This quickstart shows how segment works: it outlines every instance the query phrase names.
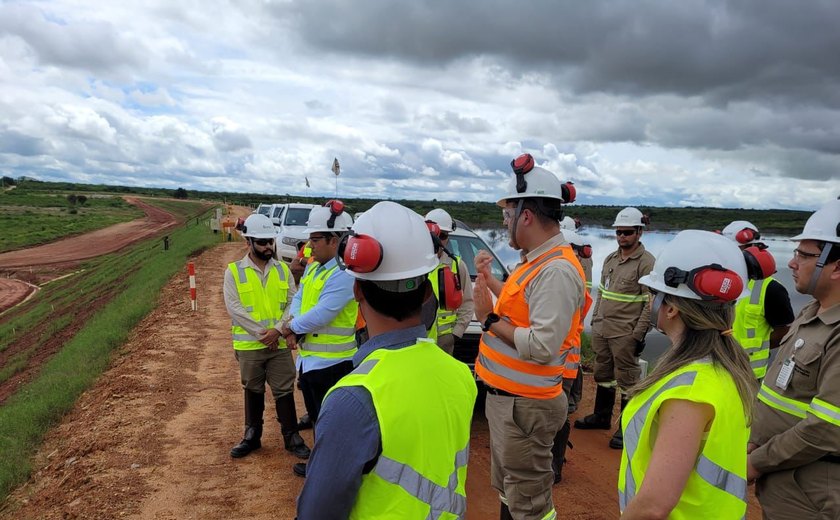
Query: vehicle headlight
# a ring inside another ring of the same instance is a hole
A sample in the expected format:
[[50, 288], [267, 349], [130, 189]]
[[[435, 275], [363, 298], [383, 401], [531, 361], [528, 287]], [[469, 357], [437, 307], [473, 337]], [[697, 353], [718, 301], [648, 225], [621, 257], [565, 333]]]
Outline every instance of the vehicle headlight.
[[294, 246], [298, 245], [296, 244], [301, 240], [291, 237], [285, 237], [283, 238], [282, 239], [282, 243], [286, 245]]

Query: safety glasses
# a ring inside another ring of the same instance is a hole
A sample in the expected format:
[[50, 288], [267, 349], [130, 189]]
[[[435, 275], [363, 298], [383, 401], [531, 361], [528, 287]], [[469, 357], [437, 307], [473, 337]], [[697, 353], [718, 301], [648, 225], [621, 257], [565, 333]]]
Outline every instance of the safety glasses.
[[793, 250], [795, 260], [800, 261], [804, 260], [807, 258], [819, 258], [821, 255], [821, 253], [811, 253], [803, 251], [798, 248]]
[[629, 230], [622, 230], [616, 229], [615, 232], [616, 236], [631, 236], [635, 234], [636, 234], [636, 230], [633, 229]]
[[273, 245], [275, 240], [270, 238], [268, 239], [254, 239], [254, 242], [256, 245], [264, 247], [264, 246]]

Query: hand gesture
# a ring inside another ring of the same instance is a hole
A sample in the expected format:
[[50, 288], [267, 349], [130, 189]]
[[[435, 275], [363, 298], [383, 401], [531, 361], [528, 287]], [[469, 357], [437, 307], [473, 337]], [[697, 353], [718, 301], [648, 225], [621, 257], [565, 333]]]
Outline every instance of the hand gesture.
[[474, 263], [476, 268], [476, 271], [481, 274], [482, 273], [489, 277], [492, 276], [490, 267], [492, 263], [493, 259], [492, 255], [488, 251], [484, 250], [480, 250], [476, 255], [474, 259]]
[[[487, 285], [485, 273], [479, 271], [473, 290], [474, 312], [477, 320], [482, 324], [486, 319], [487, 315], [493, 310], [493, 302], [491, 292]], [[476, 257], [476, 265], [478, 265], [478, 257]]]

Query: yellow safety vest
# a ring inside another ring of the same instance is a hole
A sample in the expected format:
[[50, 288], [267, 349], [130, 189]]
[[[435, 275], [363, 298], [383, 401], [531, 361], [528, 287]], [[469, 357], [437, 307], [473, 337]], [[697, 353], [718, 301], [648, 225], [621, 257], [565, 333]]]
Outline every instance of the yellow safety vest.
[[733, 325], [733, 336], [745, 350], [750, 359], [750, 363], [756, 378], [760, 380], [764, 378], [768, 367], [770, 351], [770, 339], [773, 329], [766, 320], [764, 312], [765, 306], [765, 295], [772, 278], [769, 277], [761, 280], [749, 280], [748, 287], [750, 292], [749, 296], [739, 299], [735, 308], [735, 319]]
[[419, 339], [415, 345], [394, 350], [380, 349], [374, 351], [351, 373], [340, 380], [329, 392], [341, 387], [362, 386], [370, 392], [380, 428], [382, 451], [373, 469], [362, 477], [362, 483], [349, 518], [369, 520], [386, 519], [414, 520], [437, 519], [464, 519], [466, 514], [466, 482], [471, 420], [476, 394], [476, 386], [467, 366], [448, 355], [426, 338]]
[[[232, 273], [242, 305], [255, 321], [266, 329], [272, 328], [281, 321], [286, 305], [289, 285], [288, 281], [291, 276], [289, 269], [285, 263], [279, 262], [269, 271], [264, 287], [258, 274], [253, 270], [245, 266], [244, 260], [228, 264], [228, 268]], [[233, 321], [231, 329], [234, 350], [258, 350], [268, 348], [245, 329]], [[284, 339], [279, 337], [279, 348], [287, 348]]]
[[[442, 262], [428, 276], [435, 296], [438, 301], [436, 324], [436, 329], [433, 325], [429, 332], [429, 337], [436, 340], [437, 338], [446, 334], [452, 334], [457, 320], [457, 316], [456, 312], [447, 310], [440, 307], [439, 282], [439, 274], [445, 266]], [[461, 260], [456, 256], [452, 261], [451, 269], [453, 274], [458, 277], [458, 262]]]
[[[315, 356], [323, 358], [334, 359], [352, 358], [357, 350], [355, 331], [358, 312], [358, 304], [355, 300], [351, 300], [330, 323], [315, 332], [307, 333], [298, 351], [301, 356]], [[314, 260], [308, 267], [301, 280], [302, 294], [300, 311], [302, 315], [317, 305], [326, 282], [332, 274], [336, 272], [337, 266], [328, 269], [324, 269], [316, 275], [316, 270], [322, 265]]]
[[716, 413], [701, 447], [701, 451], [676, 507], [670, 512], [669, 519], [743, 519], [746, 513], [747, 503], [747, 489], [746, 474], [747, 456], [745, 448], [749, 437], [749, 429], [738, 391], [730, 374], [709, 362], [695, 362], [676, 370], [631, 399], [622, 414], [623, 439], [624, 443], [618, 482], [620, 511], [623, 511], [641, 487], [650, 461], [657, 429], [659, 408], [667, 399], [680, 399], [711, 405]]

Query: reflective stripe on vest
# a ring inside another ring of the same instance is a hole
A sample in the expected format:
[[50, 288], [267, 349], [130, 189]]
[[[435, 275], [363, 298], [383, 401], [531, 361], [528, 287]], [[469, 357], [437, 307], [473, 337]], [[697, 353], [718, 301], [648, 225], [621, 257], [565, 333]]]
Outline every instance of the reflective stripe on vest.
[[[276, 263], [266, 277], [265, 286], [255, 270], [246, 266], [243, 260], [229, 264], [228, 267], [234, 279], [241, 304], [252, 319], [266, 329], [274, 327], [281, 320], [285, 310], [289, 284], [290, 273], [284, 263]], [[231, 331], [234, 350], [259, 350], [267, 348], [257, 337], [253, 336], [243, 327], [232, 320]], [[280, 348], [285, 348], [285, 342], [282, 337], [278, 339]]]
[[603, 299], [626, 303], [646, 303], [649, 298], [647, 294], [640, 294], [640, 295], [620, 293], [607, 290], [603, 284], [599, 284], [599, 291]]
[[[301, 356], [314, 356], [332, 359], [351, 359], [357, 350], [357, 346], [355, 334], [358, 315], [358, 303], [352, 299], [336, 316], [329, 324], [313, 332], [306, 334], [299, 350]], [[308, 266], [301, 280], [302, 293], [300, 310], [301, 316], [317, 305], [324, 287], [330, 276], [337, 271], [337, 265], [329, 269], [323, 269], [317, 274], [318, 268], [322, 266], [318, 262], [314, 262]]]
[[[439, 282], [440, 271], [446, 266], [441, 262], [434, 271], [429, 273], [428, 278], [432, 286], [433, 292], [439, 304], [437, 308], [436, 327], [436, 335], [431, 334], [431, 330], [429, 336], [432, 340], [440, 336], [453, 333], [457, 317], [456, 311], [450, 311], [440, 307]], [[461, 258], [457, 256], [452, 259], [451, 270], [454, 275], [458, 277], [458, 263]]]
[[799, 418], [804, 420], [809, 404], [805, 403], [789, 398], [783, 396], [768, 387], [766, 384], [762, 383], [757, 396], [759, 400], [763, 402], [768, 406], [774, 409]]
[[809, 413], [835, 426], [840, 427], [840, 408], [815, 397], [812, 400], [809, 407], [808, 412]]
[[[379, 424], [382, 450], [371, 472], [362, 476], [362, 483], [350, 515], [351, 519], [421, 518], [432, 519], [464, 519], [466, 514], [466, 476], [469, 451], [470, 424], [476, 393], [475, 383], [467, 367], [442, 351], [432, 342], [424, 339], [412, 346], [392, 350], [376, 349], [350, 374], [341, 379], [329, 392], [341, 387], [362, 386], [370, 393]], [[432, 370], [438, 377], [433, 379], [426, 376]]]
[[[567, 357], [574, 347], [580, 344], [579, 333], [582, 328], [582, 319], [591, 304], [591, 299], [585, 289], [581, 287], [585, 307], [577, 309], [571, 320], [569, 334], [545, 364], [522, 359], [516, 350], [489, 331], [482, 334], [475, 366], [476, 375], [488, 385], [516, 395], [538, 399], [550, 399], [562, 394], [562, 382], [566, 369]], [[559, 260], [568, 261], [580, 274], [582, 287], [585, 278], [579, 261], [569, 246], [557, 246], [532, 261], [521, 264], [507, 280], [500, 293], [494, 311], [515, 327], [530, 327], [528, 304], [524, 296], [527, 286], [550, 262]]]
[[[710, 363], [694, 363], [682, 368], [683, 372], [666, 376], [659, 382], [631, 399], [622, 418], [624, 442], [619, 479], [619, 510], [624, 511], [642, 484], [655, 442], [651, 437], [655, 418], [661, 405], [669, 399], [684, 399], [691, 396], [690, 400], [713, 406], [719, 419], [713, 422], [679, 502], [668, 517], [677, 519], [706, 517], [725, 518], [741, 518], [745, 515], [747, 503], [746, 454], [739, 453], [741, 439], [746, 443], [749, 432], [745, 417], [736, 421], [720, 414], [742, 409], [739, 395], [730, 376]], [[743, 470], [731, 471], [724, 466], [737, 468], [740, 464], [743, 457]], [[692, 389], [702, 376], [702, 388]], [[702, 395], [705, 401], [697, 401], [698, 395]]]
[[764, 313], [766, 291], [773, 278], [769, 277], [761, 280], [749, 280], [748, 287], [750, 293], [748, 297], [741, 298], [736, 304], [735, 311], [735, 319], [733, 323], [733, 336], [745, 350], [750, 359], [750, 363], [756, 378], [761, 379], [766, 375], [770, 352], [770, 339], [773, 329], [766, 320]]

